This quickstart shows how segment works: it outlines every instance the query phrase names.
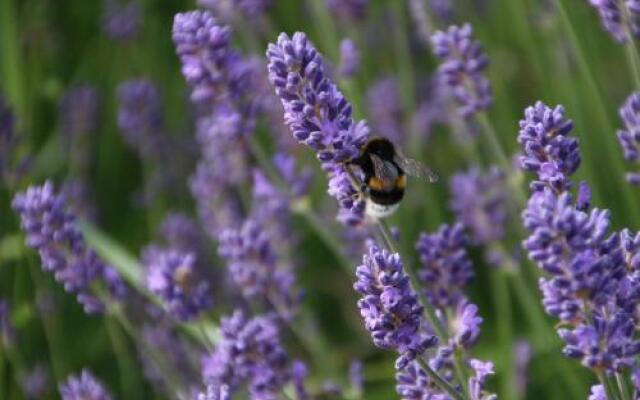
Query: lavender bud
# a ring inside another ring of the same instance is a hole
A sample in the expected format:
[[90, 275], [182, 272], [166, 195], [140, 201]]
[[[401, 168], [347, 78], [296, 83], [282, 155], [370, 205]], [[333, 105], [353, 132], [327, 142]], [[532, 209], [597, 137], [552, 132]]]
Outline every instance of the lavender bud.
[[442, 62], [438, 70], [439, 78], [449, 87], [454, 98], [460, 107], [458, 111], [461, 116], [466, 118], [489, 108], [493, 101], [490, 84], [487, 78], [482, 74], [488, 64], [488, 58], [484, 53], [479, 42], [473, 39], [473, 30], [471, 24], [466, 24], [460, 27], [452, 25], [445, 31], [436, 31], [431, 38], [431, 42], [434, 53]]
[[113, 399], [103, 386], [101, 382], [97, 380], [89, 370], [83, 369], [80, 375], [72, 375], [65, 382], [60, 385], [60, 394], [63, 400], [109, 400]]

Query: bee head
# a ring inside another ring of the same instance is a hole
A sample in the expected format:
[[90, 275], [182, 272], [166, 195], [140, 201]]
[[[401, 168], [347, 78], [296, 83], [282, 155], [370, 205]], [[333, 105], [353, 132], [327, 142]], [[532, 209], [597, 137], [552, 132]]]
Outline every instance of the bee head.
[[375, 154], [384, 160], [392, 160], [394, 157], [396, 152], [393, 143], [389, 139], [382, 137], [377, 137], [370, 139], [366, 146], [366, 151]]

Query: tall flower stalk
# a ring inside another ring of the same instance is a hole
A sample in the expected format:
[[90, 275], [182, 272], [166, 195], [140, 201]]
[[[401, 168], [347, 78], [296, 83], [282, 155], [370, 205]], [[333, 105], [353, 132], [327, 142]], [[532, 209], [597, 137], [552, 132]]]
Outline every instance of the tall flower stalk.
[[564, 116], [564, 109], [560, 106], [553, 109], [540, 102], [525, 110], [525, 118], [521, 121], [518, 139], [525, 151], [520, 161], [522, 168], [536, 173], [537, 177], [531, 184], [532, 193], [527, 207], [522, 215], [524, 225], [531, 235], [522, 243], [531, 258], [546, 274], [539, 283], [546, 312], [562, 321], [558, 333], [565, 343], [564, 354], [579, 361], [598, 376], [602, 386], [593, 389], [594, 393], [604, 391], [608, 399], [627, 398], [631, 395], [625, 382], [637, 367], [635, 359], [640, 352], [640, 341], [635, 333], [638, 322], [634, 309], [639, 293], [635, 257], [637, 249], [636, 235], [628, 231], [610, 232], [610, 211], [590, 207], [590, 188], [583, 182], [579, 185], [575, 196], [571, 193], [575, 183], [570, 179], [580, 165], [580, 154], [577, 140], [569, 135], [573, 125]]

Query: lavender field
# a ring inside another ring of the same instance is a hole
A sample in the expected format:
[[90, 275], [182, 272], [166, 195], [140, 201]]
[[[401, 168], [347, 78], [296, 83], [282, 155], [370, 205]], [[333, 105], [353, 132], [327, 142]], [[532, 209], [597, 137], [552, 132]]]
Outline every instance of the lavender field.
[[536, 399], [640, 400], [640, 135], [640, 0], [0, 0], [0, 400], [60, 399], [283, 400], [513, 400]]

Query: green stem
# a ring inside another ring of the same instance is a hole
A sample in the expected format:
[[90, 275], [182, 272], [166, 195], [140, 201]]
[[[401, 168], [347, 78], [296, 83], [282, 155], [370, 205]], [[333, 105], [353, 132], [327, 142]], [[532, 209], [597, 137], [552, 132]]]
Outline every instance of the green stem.
[[634, 41], [631, 40], [626, 43], [625, 47], [627, 58], [627, 64], [629, 68], [631, 76], [633, 80], [636, 90], [640, 89], [640, 63], [636, 46]]
[[132, 372], [136, 366], [136, 362], [133, 358], [131, 353], [128, 348], [125, 340], [119, 328], [110, 317], [105, 316], [104, 321], [111, 344], [116, 356], [116, 360], [120, 374], [122, 390], [126, 398], [142, 398], [141, 388], [143, 383], [137, 379], [138, 375]]
[[438, 387], [449, 394], [453, 399], [458, 400], [465, 400], [465, 397], [453, 387], [446, 381], [435, 371], [420, 357], [418, 357], [417, 360], [421, 367], [434, 382]]
[[512, 333], [512, 324], [510, 298], [504, 269], [499, 270], [490, 272], [493, 296], [496, 313], [496, 320], [499, 321], [497, 335], [498, 346], [501, 350], [502, 357], [502, 367], [504, 374], [501, 380], [501, 387], [502, 397], [514, 400], [517, 396], [517, 391], [515, 387], [515, 368], [513, 364], [512, 350], [511, 346], [513, 342]]
[[618, 388], [621, 394], [622, 400], [632, 400], [629, 390], [624, 379], [624, 378], [621, 373], [616, 373], [615, 376], [616, 382], [618, 386]]
[[597, 372], [596, 374], [603, 387], [605, 390], [607, 400], [617, 400], [619, 399], [615, 394], [613, 389], [609, 381], [606, 377], [603, 372]]

